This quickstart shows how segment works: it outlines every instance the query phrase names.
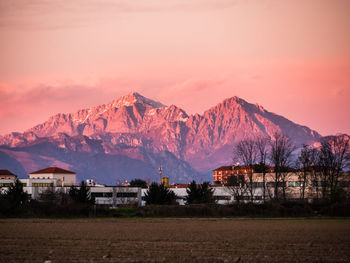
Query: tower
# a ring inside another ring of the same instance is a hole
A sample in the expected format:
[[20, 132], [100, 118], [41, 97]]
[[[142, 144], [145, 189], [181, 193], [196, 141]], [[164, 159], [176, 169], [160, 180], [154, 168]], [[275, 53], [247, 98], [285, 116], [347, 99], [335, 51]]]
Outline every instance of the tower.
[[159, 170], [158, 168], [160, 179], [160, 185], [162, 182], [162, 167], [160, 164]]

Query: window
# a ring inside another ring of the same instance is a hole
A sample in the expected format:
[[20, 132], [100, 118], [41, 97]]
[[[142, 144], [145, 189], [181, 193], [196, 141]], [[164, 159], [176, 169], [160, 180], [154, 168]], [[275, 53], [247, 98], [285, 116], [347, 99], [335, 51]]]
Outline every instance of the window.
[[118, 192], [117, 195], [117, 197], [122, 197], [126, 198], [127, 197], [131, 198], [135, 198], [137, 197], [137, 193], [135, 192]]
[[[288, 187], [302, 187], [303, 185], [303, 181], [292, 181], [288, 182]], [[306, 187], [307, 185], [307, 181], [305, 185]]]
[[213, 196], [215, 200], [231, 200], [231, 196]]
[[9, 187], [13, 185], [13, 183], [0, 183], [0, 187]]
[[263, 182], [253, 182], [253, 188], [261, 188], [265, 185], [264, 184]]
[[[286, 184], [285, 182], [279, 182], [277, 183], [278, 187], [283, 187], [284, 186], [285, 188]], [[267, 185], [269, 187], [275, 187], [275, 182], [268, 182]]]
[[322, 181], [313, 181], [312, 184], [314, 187], [325, 187], [326, 186], [326, 182]]
[[37, 187], [53, 187], [53, 183], [32, 183], [32, 186]]
[[100, 197], [112, 197], [112, 193], [110, 192], [93, 192], [95, 193], [91, 193], [91, 197], [93, 198]]

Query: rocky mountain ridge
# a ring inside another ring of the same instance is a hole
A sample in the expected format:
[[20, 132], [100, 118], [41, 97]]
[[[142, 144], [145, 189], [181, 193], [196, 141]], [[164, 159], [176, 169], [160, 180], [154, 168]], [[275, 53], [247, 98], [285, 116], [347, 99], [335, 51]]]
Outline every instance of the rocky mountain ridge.
[[[30, 172], [36, 167], [42, 168], [58, 162], [64, 168], [77, 169], [82, 179], [93, 176], [100, 181], [115, 182], [116, 178], [129, 179], [137, 177], [153, 179], [157, 177], [157, 167], [161, 164], [165, 167], [164, 162], [168, 165], [168, 173], [176, 182], [199, 178], [210, 175], [210, 171], [220, 165], [230, 163], [232, 158], [232, 148], [235, 142], [252, 135], [262, 135], [271, 137], [275, 131], [279, 131], [289, 136], [296, 145], [316, 142], [320, 139], [321, 135], [305, 126], [298, 125], [279, 115], [269, 112], [259, 105], [249, 103], [238, 97], [229, 98], [201, 114], [189, 115], [183, 110], [174, 105], [168, 106], [144, 97], [137, 93], [130, 93], [107, 104], [85, 109], [73, 113], [53, 115], [49, 120], [22, 133], [13, 133], [0, 137], [0, 154], [6, 155], [6, 161], [0, 161], [0, 166], [5, 166], [10, 160], [20, 173]], [[87, 162], [86, 158], [95, 158], [102, 158], [98, 161], [92, 161], [96, 167], [106, 175], [99, 175], [79, 164]], [[143, 167], [144, 174], [135, 171], [130, 167], [135, 161]], [[112, 160], [118, 164], [119, 170], [115, 172], [109, 171], [104, 168], [111, 165]]]

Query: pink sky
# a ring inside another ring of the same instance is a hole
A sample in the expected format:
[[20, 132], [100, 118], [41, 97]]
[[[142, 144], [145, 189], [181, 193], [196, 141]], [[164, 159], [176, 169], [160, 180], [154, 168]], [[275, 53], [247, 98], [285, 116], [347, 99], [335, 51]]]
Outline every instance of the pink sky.
[[153, 1], [83, 0], [75, 1], [13, 0], [0, 2], [0, 134], [16, 131], [22, 131], [44, 121], [55, 113], [68, 112], [108, 102], [132, 91], [137, 91], [147, 97], [181, 107], [188, 113], [200, 113], [228, 97], [238, 96], [250, 102], [261, 104], [268, 110], [284, 116], [297, 123], [308, 126], [324, 135], [339, 133], [350, 133], [350, 15], [350, 1], [344, 0], [235, 0], [195, 0]]

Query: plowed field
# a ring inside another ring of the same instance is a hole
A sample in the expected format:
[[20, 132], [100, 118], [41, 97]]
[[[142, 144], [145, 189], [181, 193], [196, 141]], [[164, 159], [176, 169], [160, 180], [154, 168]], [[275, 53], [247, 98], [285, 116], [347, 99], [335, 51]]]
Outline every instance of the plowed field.
[[79, 220], [49, 219], [2, 219], [0, 223], [0, 262], [95, 262], [350, 262], [350, 220], [306, 219], [157, 219], [83, 219]]

